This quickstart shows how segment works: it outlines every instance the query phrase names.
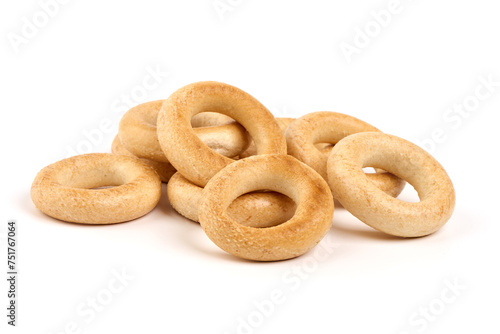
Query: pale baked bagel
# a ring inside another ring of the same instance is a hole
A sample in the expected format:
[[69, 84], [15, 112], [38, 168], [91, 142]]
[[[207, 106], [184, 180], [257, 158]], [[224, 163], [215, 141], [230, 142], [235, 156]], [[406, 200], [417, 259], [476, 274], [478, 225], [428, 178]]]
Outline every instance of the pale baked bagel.
[[[288, 153], [311, 167], [315, 170], [327, 181], [327, 160], [333, 146], [328, 146], [324, 143], [335, 144], [343, 138], [352, 134], [360, 132], [372, 131], [381, 132], [377, 128], [363, 121], [351, 116], [334, 112], [315, 112], [305, 115], [299, 118], [288, 126], [285, 136], [286, 136]], [[404, 188], [406, 182], [396, 176], [381, 170], [376, 170], [377, 173], [367, 174], [370, 181], [374, 182], [379, 188], [394, 197], [398, 196]]]
[[271, 153], [286, 154], [286, 141], [274, 117], [262, 104], [249, 94], [235, 87], [222, 83], [209, 81], [194, 83], [181, 88], [175, 92], [165, 101], [158, 116], [157, 131], [160, 145], [171, 164], [186, 178], [199, 186], [205, 186], [209, 179], [224, 167], [233, 162], [230, 158], [224, 157], [208, 147], [197, 137], [190, 123], [192, 117], [202, 112], [215, 110], [232, 118], [244, 127], [255, 141], [258, 154], [267, 154]]
[[[332, 221], [334, 208], [333, 199], [329, 187], [322, 177], [311, 168], [291, 156], [282, 154], [261, 154], [237, 161], [224, 168], [211, 179], [203, 190], [203, 195], [198, 209], [200, 223], [207, 236], [219, 247], [229, 253], [242, 258], [260, 261], [274, 261], [292, 258], [303, 254], [318, 244], [330, 229]], [[268, 190], [283, 193], [293, 200], [297, 206], [294, 216], [289, 220], [276, 226], [265, 228], [257, 228], [245, 226], [236, 222], [227, 212], [230, 203], [243, 194], [261, 190]]]
[[[452, 215], [455, 203], [455, 192], [451, 181], [443, 167], [429, 154], [421, 148], [401, 138], [386, 134], [374, 132], [364, 132], [351, 135], [338, 142], [333, 149], [328, 161], [328, 180], [334, 196], [339, 200], [346, 209], [363, 222], [378, 230], [395, 236], [410, 237], [424, 236], [433, 233], [444, 225]], [[386, 170], [409, 182], [419, 194], [420, 202], [415, 203], [405, 202], [388, 195], [368, 179], [362, 168], [367, 166], [372, 166]]]
[[[245, 226], [258, 227], [268, 227], [280, 224], [288, 220], [293, 216], [296, 206], [293, 200], [282, 194], [275, 192], [251, 192], [243, 195], [235, 199], [229, 206], [227, 210], [229, 216], [237, 222]], [[179, 173], [175, 173], [168, 184], [167, 189], [168, 198], [171, 205], [178, 213], [191, 220], [198, 222], [198, 207], [202, 197], [203, 188], [192, 183]]]
[[[176, 171], [174, 167], [168, 162], [163, 162], [155, 161], [150, 159], [138, 158], [143, 162], [150, 167], [153, 168], [163, 182], [168, 182], [172, 176]], [[120, 141], [120, 137], [115, 136], [111, 145], [111, 153], [115, 154], [124, 155], [131, 157], [136, 157], [134, 154], [125, 148]]]
[[[154, 208], [160, 199], [161, 191], [161, 182], [157, 173], [151, 168], [136, 158], [104, 153], [95, 153], [76, 156], [56, 162], [42, 169], [37, 175], [31, 187], [31, 198], [36, 207], [47, 215], [64, 221], [87, 224], [110, 224], [133, 220], [146, 214]], [[107, 186], [115, 186], [110, 188], [94, 189]]]
[[[124, 147], [133, 154], [138, 157], [161, 162], [169, 162], [162, 150], [158, 141], [156, 124], [159, 110], [165, 100], [158, 100], [137, 105], [125, 113], [120, 122], [119, 127], [119, 134], [120, 140]], [[201, 141], [220, 154], [228, 157], [232, 157], [237, 155], [247, 148], [250, 140], [248, 134], [243, 127], [229, 117], [212, 112], [200, 115], [194, 120], [195, 124], [202, 126], [194, 129], [195, 133]]]

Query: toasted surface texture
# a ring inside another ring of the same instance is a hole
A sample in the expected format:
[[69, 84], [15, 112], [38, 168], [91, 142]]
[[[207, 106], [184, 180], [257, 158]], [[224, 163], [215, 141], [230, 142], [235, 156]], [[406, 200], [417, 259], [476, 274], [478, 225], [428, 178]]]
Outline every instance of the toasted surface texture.
[[[352, 134], [362, 132], [381, 132], [377, 128], [363, 121], [351, 116], [339, 113], [325, 111], [327, 112], [314, 112], [303, 116], [291, 123], [286, 132], [286, 136], [288, 153], [311, 167], [315, 170], [327, 181], [327, 160], [331, 151], [333, 146], [343, 138]], [[376, 173], [368, 175], [369, 180], [374, 183], [385, 192], [396, 198], [402, 191], [405, 185], [405, 181], [383, 170], [376, 170]]]
[[[333, 193], [343, 206], [355, 216], [368, 225], [378, 230], [392, 235], [406, 237], [416, 237], [431, 234], [443, 226], [451, 217], [455, 203], [455, 193], [453, 185], [444, 168], [426, 151], [414, 144], [396, 136], [374, 132], [356, 133], [345, 138], [335, 145], [328, 160], [328, 180]], [[368, 179], [362, 168], [368, 166], [384, 169], [410, 183], [418, 193], [421, 202], [414, 203], [405, 202], [392, 197], [383, 191]]]
[[193, 116], [205, 111], [216, 111], [232, 118], [244, 127], [255, 141], [258, 154], [267, 154], [271, 153], [286, 154], [286, 142], [283, 134], [273, 115], [257, 100], [247, 93], [233, 86], [217, 82], [210, 81], [194, 83], [181, 88], [172, 94], [164, 103], [158, 117], [157, 132], [160, 145], [171, 164], [186, 178], [195, 184], [202, 187], [220, 170], [234, 161], [222, 155], [209, 148], [196, 135], [190, 123]]
[[137, 158], [104, 153], [95, 153], [76, 156], [56, 162], [42, 169], [37, 175], [31, 187], [31, 195], [33, 202], [38, 209], [50, 216], [64, 221], [88, 224], [110, 224], [133, 220], [146, 214], [154, 208], [160, 199], [161, 191], [161, 180], [156, 172]]
[[[328, 186], [322, 177], [312, 169], [291, 156], [280, 154], [265, 154], [250, 157], [236, 162], [228, 166], [215, 175], [208, 183], [203, 191], [203, 196], [199, 206], [199, 219], [202, 227], [209, 238], [218, 246], [227, 252], [239, 257], [260, 261], [274, 261], [292, 258], [303, 254], [318, 244], [330, 229], [334, 210], [333, 198]], [[260, 190], [266, 190], [280, 192], [291, 198], [298, 205], [292, 218], [281, 224], [272, 227], [260, 228], [245, 226], [236, 222], [234, 218], [230, 217], [227, 210], [234, 199], [245, 193]]]
[[[158, 114], [165, 100], [157, 100], [148, 102], [135, 106], [125, 113], [120, 122], [119, 127], [119, 138], [126, 149], [138, 157], [161, 162], [168, 162], [167, 158], [162, 150], [158, 141], [157, 132], [157, 122]], [[204, 112], [193, 117], [192, 121], [194, 129], [194, 133], [199, 137], [201, 141], [223, 156], [232, 157], [237, 155], [247, 148], [250, 140], [249, 135], [242, 126], [227, 116], [213, 112]]]

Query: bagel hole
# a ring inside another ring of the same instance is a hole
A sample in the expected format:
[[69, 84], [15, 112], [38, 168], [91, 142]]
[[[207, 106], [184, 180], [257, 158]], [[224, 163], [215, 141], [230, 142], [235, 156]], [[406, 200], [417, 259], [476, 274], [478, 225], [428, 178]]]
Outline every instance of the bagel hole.
[[375, 174], [376, 172], [374, 168], [372, 167], [364, 167], [363, 170], [366, 174]]
[[92, 190], [96, 190], [105, 189], [114, 188], [118, 186], [116, 185], [111, 185], [107, 186], [102, 186], [90, 188], [88, 189]]
[[264, 190], [260, 190], [243, 194], [234, 200], [228, 207], [227, 212], [231, 219], [242, 225], [258, 228], [265, 228], [279, 225], [289, 220], [294, 216], [296, 209], [296, 203], [289, 197], [281, 193]]
[[127, 183], [127, 179], [123, 177], [121, 173], [105, 168], [95, 168], [97, 169], [84, 170], [80, 170], [77, 174], [70, 173], [61, 179], [61, 183], [69, 187], [76, 188], [94, 190], [104, 189], [111, 188], [122, 185]]
[[314, 143], [315, 147], [321, 152], [328, 155], [331, 151], [335, 145], [336, 144], [328, 143]]
[[218, 126], [229, 123], [235, 120], [230, 117], [220, 113], [209, 111], [204, 111], [204, 112], [194, 115], [191, 120], [191, 125], [193, 128], [200, 127], [213, 127]]
[[336, 145], [335, 144], [329, 143], [324, 142], [326, 143], [319, 142], [321, 143], [315, 143], [314, 145], [319, 149], [332, 148]]
[[415, 189], [411, 184], [407, 183], [405, 187], [401, 193], [397, 198], [402, 201], [406, 202], [415, 203], [419, 202], [420, 200], [418, 193]]

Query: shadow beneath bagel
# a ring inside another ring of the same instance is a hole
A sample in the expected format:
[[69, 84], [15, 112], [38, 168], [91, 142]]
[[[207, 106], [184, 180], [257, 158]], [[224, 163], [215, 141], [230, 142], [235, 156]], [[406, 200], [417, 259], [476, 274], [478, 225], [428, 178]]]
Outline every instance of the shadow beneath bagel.
[[216, 259], [238, 263], [257, 263], [252, 261], [241, 258], [228, 253], [221, 249], [210, 240], [206, 235], [198, 222], [192, 221], [178, 214], [177, 214], [182, 222], [186, 224], [184, 228], [180, 230], [179, 237], [185, 243], [187, 248], [199, 254], [196, 255], [202, 254], [211, 260]]
[[[332, 227], [332, 231], [338, 236], [339, 233], [345, 236], [352, 236], [373, 239], [373, 240], [396, 241], [402, 241], [410, 239], [417, 239], [415, 238], [407, 238], [399, 237], [387, 234], [374, 229], [366, 229], [347, 226], [345, 225], [354, 225], [352, 224], [337, 224], [334, 220]], [[358, 223], [363, 224], [362, 221]]]
[[199, 257], [199, 253], [206, 254], [209, 258], [242, 263], [256, 263], [252, 261], [236, 257], [218, 248], [205, 234], [199, 223], [183, 216], [173, 209], [168, 199], [167, 192], [167, 185], [165, 182], [162, 186], [162, 194], [160, 200], [155, 209], [159, 211], [164, 218], [163, 222], [166, 224], [173, 225], [169, 230], [169, 233], [175, 233], [181, 245], [185, 245], [185, 251], [189, 252], [194, 250]]
[[170, 232], [176, 233], [176, 234], [181, 244], [185, 245], [185, 252], [195, 252], [197, 257], [201, 255], [206, 257], [209, 260], [213, 260], [230, 261], [228, 262], [256, 265], [263, 265], [282, 262], [287, 260], [277, 261], [257, 261], [241, 258], [231, 254], [219, 248], [216, 244], [212, 242], [204, 232], [200, 224], [181, 215], [171, 208], [169, 215], [172, 219], [168, 223], [176, 224], [176, 228]]
[[172, 207], [168, 199], [167, 192], [167, 185], [166, 183], [162, 183], [162, 191], [160, 199], [157, 205], [154, 210], [158, 210], [159, 211], [164, 215], [171, 217], [178, 216], [180, 216]]
[[354, 237], [359, 239], [362, 238], [374, 240], [395, 241], [405, 241], [419, 238], [406, 238], [390, 235], [372, 228], [361, 221], [352, 215], [345, 209], [340, 211], [336, 211], [334, 214], [333, 222], [331, 230], [337, 237], [344, 238]]
[[[22, 208], [24, 208], [24, 211], [29, 213], [38, 221], [49, 224], [59, 224], [62, 226], [69, 227], [74, 226], [72, 227], [92, 228], [96, 229], [101, 228], [110, 228], [116, 225], [121, 225], [135, 222], [148, 215], [149, 213], [137, 218], [130, 220], [120, 222], [110, 223], [101, 223], [97, 224], [76, 222], [63, 220], [49, 215], [36, 208], [31, 199], [31, 197], [29, 194], [21, 198], [23, 199], [19, 201]], [[150, 213], [154, 211], [154, 208]]]

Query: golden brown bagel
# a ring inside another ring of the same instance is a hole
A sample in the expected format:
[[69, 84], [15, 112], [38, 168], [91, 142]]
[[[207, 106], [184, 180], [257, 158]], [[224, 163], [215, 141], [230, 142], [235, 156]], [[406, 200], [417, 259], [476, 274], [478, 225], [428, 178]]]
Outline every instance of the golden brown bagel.
[[235, 87], [222, 83], [209, 81], [194, 83], [181, 88], [175, 92], [165, 101], [158, 116], [157, 131], [160, 145], [171, 164], [186, 178], [199, 186], [205, 186], [209, 179], [224, 167], [233, 162], [230, 158], [224, 157], [208, 147], [197, 137], [190, 123], [193, 116], [205, 111], [211, 111], [215, 110], [232, 118], [243, 126], [249, 133], [255, 142], [258, 154], [267, 154], [271, 153], [286, 154], [286, 141], [274, 117], [262, 104], [249, 94]]
[[[286, 132], [286, 136], [288, 153], [311, 167], [315, 170], [328, 181], [326, 167], [327, 165], [328, 153], [332, 148], [328, 146], [324, 146], [321, 150], [316, 145], [319, 143], [326, 143], [335, 144], [343, 138], [354, 133], [370, 131], [381, 131], [371, 125], [352, 116], [334, 112], [314, 112], [300, 117], [289, 126]], [[368, 174], [368, 178], [384, 191], [395, 197], [399, 195], [404, 188], [405, 182], [396, 176], [381, 170], [376, 170], [376, 173]]]
[[[158, 100], [141, 104], [134, 107], [125, 113], [120, 122], [119, 127], [119, 135], [121, 142], [126, 149], [138, 157], [161, 162], [169, 162], [162, 150], [158, 141], [156, 124], [159, 110], [160, 110], [164, 100]], [[194, 131], [201, 141], [220, 154], [228, 157], [232, 157], [237, 155], [247, 148], [250, 140], [248, 134], [243, 127], [226, 116], [211, 112], [198, 116], [193, 122], [204, 127], [195, 128]], [[218, 126], [208, 126], [215, 124]]]
[[[218, 246], [227, 252], [239, 257], [260, 261], [272, 261], [288, 259], [302, 255], [319, 243], [329, 230], [332, 222], [334, 208], [333, 199], [329, 187], [322, 177], [312, 169], [291, 156], [282, 154], [261, 154], [234, 162], [223, 169], [210, 180], [204, 189], [202, 199], [198, 208], [200, 224], [209, 238]], [[297, 206], [294, 216], [289, 220], [279, 225], [266, 228], [255, 228], [242, 225], [229, 216], [227, 209], [231, 202], [243, 194], [260, 190], [268, 190], [282, 193], [293, 199]]]
[[[378, 230], [392, 235], [406, 237], [416, 237], [431, 234], [443, 226], [450, 219], [455, 203], [455, 194], [452, 182], [443, 168], [433, 157], [421, 148], [399, 137], [376, 132], [362, 132], [344, 138], [335, 145], [329, 158], [327, 167], [329, 183], [334, 195], [349, 212], [368, 225]], [[387, 194], [368, 179], [362, 168], [367, 166], [371, 166], [383, 169], [411, 183], [419, 194], [420, 202], [412, 203], [399, 200]]]
[[[36, 207], [47, 215], [64, 221], [88, 224], [110, 224], [133, 220], [146, 214], [154, 208], [160, 199], [161, 191], [161, 182], [157, 173], [151, 168], [136, 158], [105, 153], [95, 153], [76, 156], [56, 162], [42, 169], [37, 175], [31, 187], [31, 197]], [[94, 189], [107, 186], [115, 186], [110, 188]]]

